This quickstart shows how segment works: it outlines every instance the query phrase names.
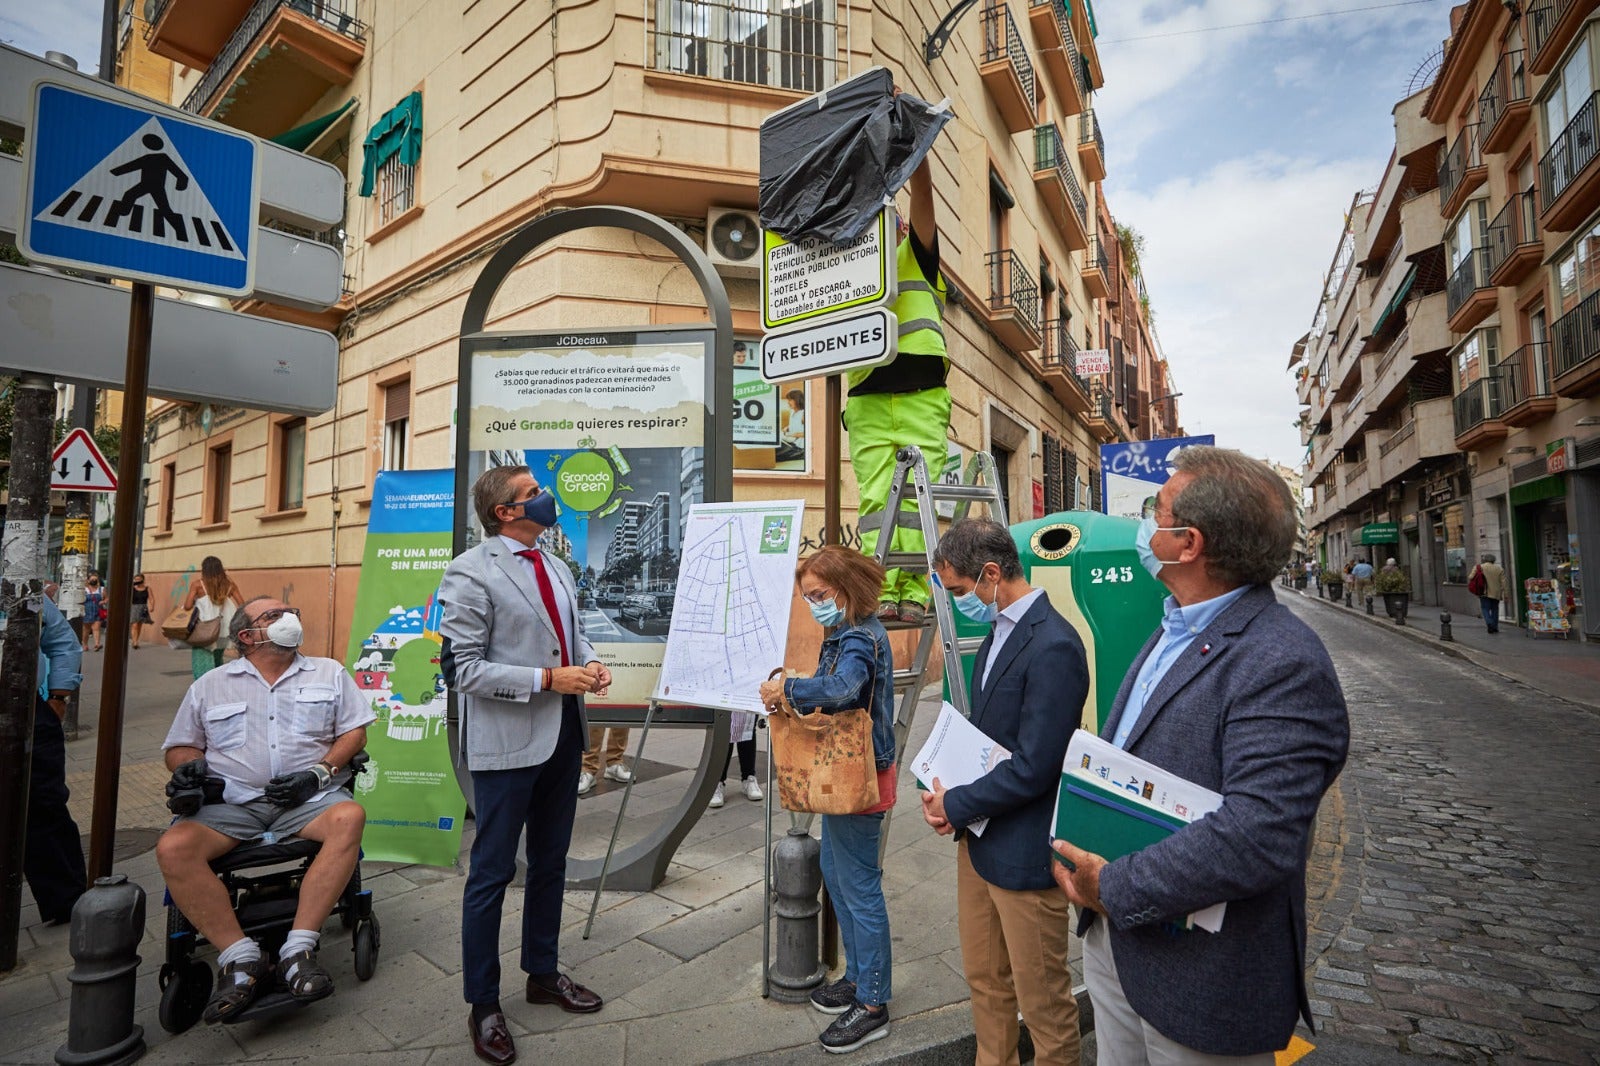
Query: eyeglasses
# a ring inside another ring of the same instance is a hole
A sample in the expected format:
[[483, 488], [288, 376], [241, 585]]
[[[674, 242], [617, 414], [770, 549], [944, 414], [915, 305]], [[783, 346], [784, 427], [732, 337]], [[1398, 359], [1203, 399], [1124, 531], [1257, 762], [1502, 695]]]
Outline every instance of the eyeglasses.
[[300, 618], [302, 613], [299, 609], [290, 607], [279, 609], [270, 609], [263, 612], [254, 619], [252, 625], [269, 624], [287, 614]]
[[835, 593], [831, 590], [824, 590], [820, 589], [809, 593], [802, 593], [802, 598], [807, 602], [814, 605], [820, 605], [834, 598]]

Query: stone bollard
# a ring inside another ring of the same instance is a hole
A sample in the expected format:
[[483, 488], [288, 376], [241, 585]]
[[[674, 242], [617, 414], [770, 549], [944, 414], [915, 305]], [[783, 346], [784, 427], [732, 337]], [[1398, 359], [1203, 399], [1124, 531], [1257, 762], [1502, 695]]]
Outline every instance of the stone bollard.
[[122, 873], [99, 878], [73, 907], [70, 931], [70, 951], [76, 963], [68, 977], [71, 987], [67, 1041], [53, 1056], [58, 1066], [118, 1066], [138, 1060], [146, 1051], [142, 1028], [133, 1023], [137, 971], [141, 960], [136, 951], [145, 927], [145, 893]]
[[819, 917], [821, 906], [818, 898], [822, 885], [820, 862], [820, 843], [804, 829], [793, 825], [773, 849], [775, 908], [777, 919], [775, 956], [769, 976], [771, 997], [782, 1002], [799, 1003], [808, 1001], [811, 991], [821, 983], [826, 972], [819, 959]]
[[1453, 642], [1452, 625], [1452, 616], [1448, 611], [1444, 611], [1439, 614], [1440, 630], [1440, 639], [1444, 642]]

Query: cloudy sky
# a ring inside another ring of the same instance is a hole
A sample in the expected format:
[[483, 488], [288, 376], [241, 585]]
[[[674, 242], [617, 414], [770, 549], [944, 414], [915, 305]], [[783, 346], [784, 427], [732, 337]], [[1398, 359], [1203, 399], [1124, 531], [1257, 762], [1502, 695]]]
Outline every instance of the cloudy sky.
[[[1393, 143], [1392, 107], [1405, 93], [1413, 73], [1447, 36], [1449, 0], [1101, 0], [1096, 9], [1105, 85], [1095, 103], [1106, 136], [1109, 176], [1103, 187], [1114, 214], [1146, 235], [1145, 272], [1162, 344], [1174, 368], [1184, 428], [1259, 455], [1298, 465], [1302, 450], [1292, 423], [1299, 411], [1285, 366], [1292, 343], [1308, 328], [1352, 193], [1378, 184]], [[0, 15], [0, 38], [30, 51], [65, 50], [90, 72], [97, 58], [99, 0], [58, 0], [54, 3], [6, 3]]]

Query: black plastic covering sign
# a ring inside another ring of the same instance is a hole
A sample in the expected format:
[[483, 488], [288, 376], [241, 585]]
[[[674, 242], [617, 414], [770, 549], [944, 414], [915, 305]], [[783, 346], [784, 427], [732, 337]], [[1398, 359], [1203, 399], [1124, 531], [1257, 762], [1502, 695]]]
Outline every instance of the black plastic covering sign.
[[953, 117], [947, 104], [933, 105], [905, 93], [895, 95], [892, 74], [887, 68], [876, 67], [773, 114], [761, 125], [760, 224], [790, 240], [814, 236], [838, 243], [852, 240], [865, 231], [925, 157], [943, 126]]

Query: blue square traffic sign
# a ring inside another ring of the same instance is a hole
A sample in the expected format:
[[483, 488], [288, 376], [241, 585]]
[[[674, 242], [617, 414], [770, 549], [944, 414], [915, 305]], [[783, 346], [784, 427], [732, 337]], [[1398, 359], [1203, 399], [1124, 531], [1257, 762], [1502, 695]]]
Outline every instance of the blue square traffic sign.
[[130, 106], [122, 97], [41, 82], [35, 87], [34, 112], [26, 146], [27, 180], [20, 244], [24, 255], [42, 262], [129, 279], [235, 296], [251, 294], [254, 282], [254, 236], [259, 203], [258, 146], [255, 138], [211, 123], [177, 116], [167, 108]]

